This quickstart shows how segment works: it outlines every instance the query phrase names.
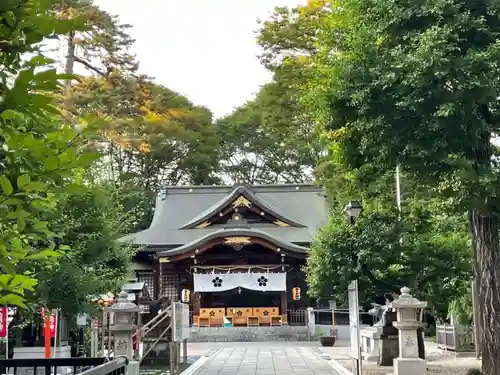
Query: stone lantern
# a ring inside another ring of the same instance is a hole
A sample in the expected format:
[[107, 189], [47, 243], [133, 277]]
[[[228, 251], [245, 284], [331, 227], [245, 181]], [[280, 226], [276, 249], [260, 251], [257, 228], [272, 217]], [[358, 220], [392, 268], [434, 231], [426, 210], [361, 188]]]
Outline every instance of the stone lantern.
[[422, 323], [418, 319], [420, 311], [427, 306], [427, 302], [423, 302], [411, 296], [409, 287], [402, 287], [400, 297], [392, 302], [392, 308], [397, 310], [397, 322], [392, 323], [399, 331], [399, 357], [394, 360], [394, 371], [395, 375], [426, 375], [426, 360], [419, 358], [418, 334], [417, 330], [422, 327]]
[[136, 304], [128, 300], [128, 294], [122, 290], [118, 296], [116, 303], [111, 308], [111, 310], [114, 314], [114, 323], [111, 328], [114, 336], [114, 358], [125, 355], [131, 361], [133, 357], [133, 342], [132, 335], [135, 328], [134, 318], [136, 314], [140, 309]]

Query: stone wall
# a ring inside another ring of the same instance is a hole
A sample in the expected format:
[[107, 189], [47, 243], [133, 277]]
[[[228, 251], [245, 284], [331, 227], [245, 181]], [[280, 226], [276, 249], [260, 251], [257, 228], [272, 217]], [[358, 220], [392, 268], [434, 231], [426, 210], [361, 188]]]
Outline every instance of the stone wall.
[[192, 327], [189, 342], [243, 342], [282, 341], [309, 341], [311, 337], [308, 326], [283, 326], [281, 327], [207, 327]]

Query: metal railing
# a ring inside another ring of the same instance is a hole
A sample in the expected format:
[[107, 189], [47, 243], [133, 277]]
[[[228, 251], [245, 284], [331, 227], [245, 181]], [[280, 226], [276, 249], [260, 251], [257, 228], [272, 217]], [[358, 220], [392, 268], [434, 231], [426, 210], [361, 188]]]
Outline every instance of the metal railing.
[[436, 343], [438, 348], [458, 352], [469, 352], [474, 351], [475, 347], [474, 338], [474, 330], [473, 326], [466, 326], [448, 325], [436, 325]]
[[0, 374], [27, 375], [45, 375], [58, 374], [58, 368], [60, 373], [69, 374], [80, 374], [104, 363], [105, 358], [39, 358], [37, 359], [6, 359], [0, 360]]
[[[286, 313], [288, 325], [295, 326], [304, 326], [308, 324], [307, 315], [307, 309], [295, 309], [293, 310], [287, 310]], [[313, 310], [315, 317], [315, 324], [324, 325], [332, 325], [332, 309], [316, 309]], [[334, 309], [335, 325], [349, 325], [349, 311], [345, 309]], [[372, 325], [378, 320], [366, 312], [360, 312], [360, 316], [361, 324], [366, 325]], [[193, 320], [193, 314], [191, 310], [190, 315], [190, 326], [192, 326]]]
[[[315, 324], [324, 325], [332, 325], [332, 319], [334, 315], [336, 326], [343, 325], [349, 325], [349, 311], [344, 309], [337, 309], [333, 310], [334, 313], [332, 317], [332, 309], [316, 309], [313, 310], [315, 317]], [[366, 312], [360, 312], [360, 323], [363, 325], [371, 325], [375, 323], [376, 319], [372, 316]]]
[[126, 373], [127, 366], [129, 362], [128, 358], [125, 356], [121, 356], [116, 358], [109, 362], [107, 362], [93, 368], [87, 370], [82, 373], [82, 375], [125, 375]]

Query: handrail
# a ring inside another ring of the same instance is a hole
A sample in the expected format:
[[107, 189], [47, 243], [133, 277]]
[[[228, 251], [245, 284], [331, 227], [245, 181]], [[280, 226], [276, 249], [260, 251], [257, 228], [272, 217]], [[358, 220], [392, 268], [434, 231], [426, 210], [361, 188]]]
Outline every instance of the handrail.
[[143, 354], [141, 359], [140, 362], [141, 364], [143, 360], [145, 358], [146, 358], [149, 353], [154, 349], [157, 344], [165, 335], [171, 327], [171, 324], [169, 324], [167, 328], [163, 331], [153, 344], [149, 347], [147, 352]]
[[15, 374], [18, 368], [32, 368], [36, 374], [38, 369], [46, 375], [50, 375], [56, 373], [58, 368], [72, 368], [74, 374], [78, 374], [84, 372], [86, 368], [90, 367], [94, 368], [103, 364], [106, 358], [95, 358], [91, 357], [89, 358], [44, 358], [0, 359], [0, 374], [6, 374], [8, 369], [13, 369], [13, 373]]
[[171, 306], [168, 306], [166, 309], [162, 310], [163, 311], [159, 314], [158, 314], [152, 319], [141, 327], [141, 329], [145, 329], [146, 328], [150, 325], [152, 324], [161, 317], [165, 315], [166, 313], [171, 312]]
[[125, 374], [126, 367], [129, 363], [129, 359], [125, 356], [120, 356], [110, 361], [95, 367], [87, 370], [81, 373], [81, 375], [100, 375], [117, 374], [117, 370], [121, 374]]
[[[170, 316], [171, 311], [171, 307], [169, 306], [159, 314], [152, 319], [147, 323], [144, 325], [133, 334], [134, 337], [139, 335], [140, 334], [146, 335], [147, 334], [152, 330], [155, 328], [168, 317]], [[152, 327], [149, 326], [153, 325]]]
[[136, 334], [139, 334], [139, 332], [143, 334], [143, 336], [147, 335], [150, 332], [169, 317], [170, 317], [169, 315], [165, 314], [164, 314], [161, 319], [160, 319], [151, 327], [150, 327], [147, 329], [139, 331], [137, 331], [138, 333]]

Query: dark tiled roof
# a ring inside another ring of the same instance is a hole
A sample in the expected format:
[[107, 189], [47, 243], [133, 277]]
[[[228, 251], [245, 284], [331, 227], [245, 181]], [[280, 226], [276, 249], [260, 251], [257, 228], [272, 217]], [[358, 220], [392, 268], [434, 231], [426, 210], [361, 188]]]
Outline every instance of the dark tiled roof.
[[186, 229], [191, 228], [203, 222], [216, 214], [218, 210], [228, 205], [240, 196], [243, 196], [253, 203], [253, 205], [282, 221], [296, 227], [304, 227], [305, 225], [289, 217], [284, 216], [275, 208], [269, 203], [263, 200], [261, 196], [257, 197], [253, 192], [252, 189], [246, 186], [238, 186], [210, 207], [182, 226], [181, 229]]
[[[164, 193], [159, 195], [156, 200], [155, 213], [150, 227], [143, 231], [122, 238], [123, 241], [131, 241], [136, 244], [163, 247], [174, 247], [189, 244], [211, 233], [221, 230], [223, 226], [214, 225], [201, 229], [179, 229], [197, 221], [216, 209], [215, 204], [227, 201], [226, 197], [234, 193], [235, 186], [189, 186], [187, 187], [167, 187]], [[322, 188], [317, 186], [296, 184], [298, 185], [260, 185], [248, 187], [257, 199], [280, 216], [296, 223], [302, 227], [280, 227], [273, 224], [251, 224], [251, 228], [258, 230], [285, 243], [300, 244], [306, 244], [310, 243], [317, 230], [325, 225], [328, 219], [328, 205]]]
[[307, 253], [308, 248], [286, 242], [285, 242], [261, 230], [255, 229], [230, 228], [226, 229], [222, 228], [222, 229], [205, 235], [185, 245], [177, 247], [173, 249], [158, 252], [158, 255], [165, 256], [172, 256], [196, 249], [199, 245], [216, 238], [228, 236], [238, 236], [255, 237], [267, 240], [290, 251], [301, 253]]

